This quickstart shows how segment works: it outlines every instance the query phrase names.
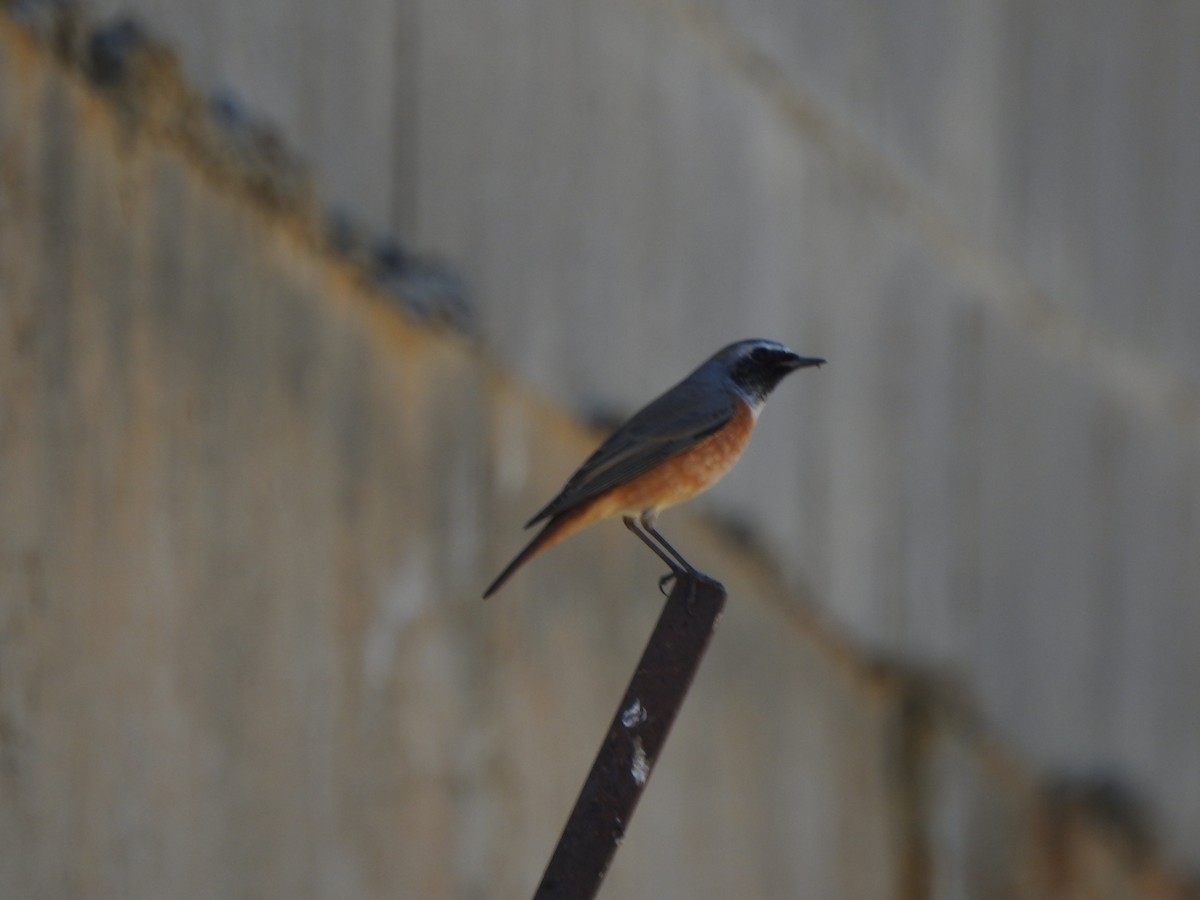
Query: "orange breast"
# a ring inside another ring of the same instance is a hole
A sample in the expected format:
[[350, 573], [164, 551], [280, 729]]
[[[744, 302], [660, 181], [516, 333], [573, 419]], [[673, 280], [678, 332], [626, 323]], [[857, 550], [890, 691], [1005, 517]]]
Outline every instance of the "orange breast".
[[596, 500], [594, 509], [588, 518], [594, 520], [613, 515], [638, 515], [647, 510], [660, 510], [685, 502], [711, 487], [727, 473], [745, 449], [754, 426], [754, 418], [746, 404], [739, 402], [734, 418], [722, 429], [690, 449]]
[[540, 553], [601, 519], [616, 515], [639, 516], [647, 510], [657, 511], [685, 502], [712, 486], [726, 474], [745, 449], [754, 426], [754, 417], [747, 406], [739, 401], [734, 417], [726, 426], [697, 445], [627, 483], [556, 517], [547, 527], [535, 552]]

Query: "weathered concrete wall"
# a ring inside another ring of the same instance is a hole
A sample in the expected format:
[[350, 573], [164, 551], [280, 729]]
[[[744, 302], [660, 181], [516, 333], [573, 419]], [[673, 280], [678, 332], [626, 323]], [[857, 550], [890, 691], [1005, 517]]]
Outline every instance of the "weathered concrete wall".
[[[653, 560], [617, 525], [577, 539], [531, 566], [494, 603], [480, 604], [477, 593], [520, 540], [514, 529], [590, 448], [594, 438], [502, 376], [475, 345], [412, 325], [365, 288], [350, 266], [323, 253], [302, 205], [282, 211], [188, 143], [205, 129], [140, 126], [6, 20], [0, 20], [0, 893], [4, 896], [521, 896], [534, 884], [656, 611]], [[671, 532], [729, 584], [733, 598], [717, 639], [609, 879], [609, 896], [660, 896], [1183, 896], [1152, 855], [1072, 803], [1055, 803], [953, 705], [898, 675], [870, 667], [772, 574], [774, 569], [681, 512]], [[829, 422], [838, 387], [815, 377], [788, 388], [775, 403]], [[166, 119], [199, 115], [163, 70], [152, 97]], [[826, 439], [804, 434], [800, 440], [832, 466]], [[788, 432], [789, 415], [778, 412], [762, 429]], [[796, 488], [824, 496], [831, 488], [802, 479]], [[833, 550], [813, 524], [801, 535]]]
[[[365, 295], [346, 268], [317, 254], [303, 222], [271, 213], [194, 163], [184, 148], [124, 126], [118, 114], [6, 24], [0, 34], [0, 146], [4, 146], [0, 382], [0, 895], [17, 897], [522, 896], [534, 884], [655, 613], [655, 565], [618, 525], [547, 559], [490, 605], [479, 602], [480, 588], [518, 539], [514, 522], [586, 449], [592, 438], [501, 380], [462, 341], [417, 330]], [[611, 877], [612, 896], [726, 896], [744, 889], [766, 896], [815, 884], [823, 896], [894, 897], [900, 841], [885, 736], [898, 727], [893, 693], [871, 688], [767, 606], [746, 572], [736, 578], [737, 602]], [[738, 563], [694, 528], [682, 536], [733, 577]]]
[[515, 372], [576, 409], [627, 410], [732, 337], [773, 335], [834, 362], [819, 378], [781, 394], [749, 459], [713, 496], [718, 507], [748, 521], [785, 567], [790, 584], [810, 586], [824, 608], [866, 646], [956, 672], [1007, 737], [1048, 770], [1112, 772], [1151, 799], [1179, 858], [1200, 867], [1200, 669], [1200, 398], [1200, 254], [1200, 14], [1192, 3], [839, 2], [612, 0], [342, 4], [101, 0], [104, 11], [135, 9], [176, 42], [202, 84], [233, 85], [279, 120], [317, 164], [329, 197], [463, 265], [475, 286], [487, 345]]

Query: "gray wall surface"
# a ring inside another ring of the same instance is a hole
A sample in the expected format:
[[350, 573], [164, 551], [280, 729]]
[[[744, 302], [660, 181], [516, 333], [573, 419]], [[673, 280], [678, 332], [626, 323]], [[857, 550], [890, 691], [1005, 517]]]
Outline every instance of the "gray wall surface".
[[868, 647], [954, 671], [1004, 733], [1049, 770], [1113, 772], [1150, 796], [1179, 857], [1200, 864], [1200, 590], [1200, 125], [1200, 7], [1190, 3], [834, 2], [627, 0], [405, 3], [186, 3], [104, 0], [103, 11], [135, 10], [174, 43], [200, 84], [233, 86], [277, 121], [313, 161], [330, 199], [454, 261], [473, 283], [487, 343], [518, 375], [575, 408], [629, 411], [728, 340], [761, 333], [833, 361], [804, 387], [786, 384], [745, 464], [714, 494], [713, 503], [751, 524], [798, 584], [809, 585], [829, 614]]
[[[279, 122], [313, 164], [329, 201], [448, 258], [466, 272], [476, 296], [486, 348], [522, 380], [580, 411], [630, 410], [730, 338], [775, 336], [832, 364], [786, 384], [763, 416], [761, 434], [708, 507], [745, 522], [798, 595], [808, 596], [865, 653], [889, 656], [951, 674], [986, 720], [1042, 773], [1115, 776], [1147, 801], [1172, 861], [1200, 867], [1200, 21], [1190, 4], [129, 3], [181, 51], [186, 70], [207, 87], [231, 87]], [[417, 580], [412, 596], [458, 597], [479, 642], [505, 618], [490, 607], [482, 624], [466, 601], [511, 548], [509, 529], [544, 501], [587, 448], [586, 440], [543, 461], [545, 425], [500, 426], [489, 451], [478, 436], [484, 405], [442, 413], [418, 366], [368, 377], [367, 394], [394, 411], [308, 433], [361, 395], [336, 368], [365, 354], [336, 325], [296, 314], [333, 289], [290, 250], [267, 272], [228, 270], [245, 242], [171, 169], [27, 181], [96, 201], [91, 220], [58, 211], [53, 198], [28, 202], [48, 216], [43, 250], [81, 254], [78, 266], [47, 265], [29, 276], [59, 301], [83, 290], [72, 314], [34, 331], [54, 342], [6, 377], [43, 383], [51, 397], [4, 410], [7, 435], [23, 435], [9, 481], [57, 498], [11, 543], [9, 575], [32, 599], [45, 571], [75, 579], [47, 591], [73, 597], [119, 539], [112, 598], [124, 577], [176, 579], [181, 604], [221, 595], [228, 620], [204, 620], [210, 650], [187, 643], [186, 612], [128, 609], [153, 634], [186, 643], [182, 675], [209, 678], [209, 664], [250, 657], [239, 599], [275, 598], [259, 613], [302, 629], [273, 591], [307, 588], [331, 571], [297, 547], [359, 546], [360, 515], [377, 530], [375, 573], [354, 597], [387, 597], [388, 577]], [[265, 748], [312, 723], [286, 704], [275, 726], [243, 720], [214, 702], [218, 740], [187, 783], [202, 786], [233, 747], [249, 782], [271, 769]], [[817, 804], [776, 857], [765, 832], [746, 835], [765, 891], [829, 864], [829, 848], [812, 844], [842, 799]], [[796, 790], [835, 790], [858, 780], [829, 774], [858, 738], [800, 709], [767, 714], [793, 739], [832, 741]], [[284, 534], [265, 575], [245, 561], [243, 535], [311, 527], [344, 504], [354, 538]], [[769, 621], [719, 671], [749, 692], [774, 682]], [[409, 664], [450, 667], [467, 697], [482, 678], [434, 625]], [[9, 135], [67, 101], [36, 98], [25, 71], [5, 75]], [[788, 766], [808, 756], [782, 738], [759, 746], [763, 782], [731, 786], [730, 797], [769, 793]], [[108, 520], [122, 459], [148, 484], [146, 502], [183, 504]], [[197, 455], [181, 465], [166, 448], [143, 466], [134, 443], [143, 414]], [[166, 205], [133, 231], [142, 241], [97, 247], [91, 234], [130, 227], [114, 209], [137, 208], [141, 190]], [[413, 506], [446, 521], [421, 528], [363, 485], [408, 477]], [[877, 884], [851, 890], [858, 867], [831, 869], [828, 896], [891, 896], [902, 877], [883, 863]], [[40, 824], [85, 833], [87, 818], [123, 795], [120, 772], [100, 795]], [[465, 834], [454, 877], [493, 871], [506, 854]], [[170, 338], [193, 333], [261, 370], [190, 360]], [[455, 830], [500, 809], [468, 789], [438, 815]], [[389, 639], [362, 635], [371, 615], [407, 625], [403, 599], [342, 624], [386, 661]], [[282, 682], [324, 689], [343, 651], [329, 647]], [[579, 609], [542, 610], [534, 633], [570, 648]], [[495, 454], [447, 458], [445, 476], [417, 478], [427, 442]], [[368, 427], [374, 469], [336, 445], [336, 428]], [[885, 831], [863, 839], [880, 860], [897, 840], [884, 802], [862, 817]], [[213, 297], [251, 297], [283, 278], [279, 309], [268, 302], [201, 313]], [[876, 725], [822, 676], [816, 706]], [[119, 278], [144, 271], [146, 257], [171, 289], [117, 281], [106, 290], [87, 261]], [[98, 326], [154, 358], [72, 343]], [[75, 118], [50, 119], [36, 139], [73, 147]], [[528, 585], [562, 584], [574, 564], [548, 557]], [[271, 432], [295, 428], [298, 458], [272, 461]], [[75, 669], [51, 697], [79, 704], [92, 684]], [[83, 372], [132, 393], [93, 406]], [[180, 546], [166, 555], [130, 548], [172, 540], [155, 522], [184, 523]], [[179, 308], [106, 310], [119, 300], [161, 303], [180, 280]], [[313, 464], [315, 497], [289, 497], [285, 485]], [[37, 256], [8, 231], [10, 272]], [[154, 252], [151, 235], [182, 216], [187, 228]], [[452, 351], [445, 378], [483, 377]], [[587, 604], [592, 629], [614, 629], [599, 600]], [[38, 784], [38, 799], [71, 796], [71, 784]], [[273, 833], [288, 813], [269, 806], [260, 835]], [[362, 482], [321, 480], [333, 471], [365, 468]], [[321, 834], [290, 834], [301, 860]], [[944, 809], [948, 822], [972, 803], [955, 792]], [[534, 867], [543, 839], [521, 856], [521, 877]], [[327, 699], [330, 717], [365, 688]], [[624, 533], [604, 547], [637, 559]], [[264, 459], [262, 478], [229, 460]], [[87, 410], [126, 410], [88, 425]], [[779, 665], [809, 665], [788, 646]]]
[[[529, 895], [655, 612], [657, 563], [616, 524], [539, 562], [490, 605], [479, 602], [480, 587], [512, 548], [514, 518], [558, 482], [557, 469], [585, 454], [594, 437], [505, 378], [463, 340], [413, 326], [313, 241], [312, 221], [267, 203], [162, 124], [204, 131], [165, 68], [151, 71], [152, 94], [105, 99], [21, 32], [0, 19], [0, 744], [0, 895], [7, 897], [488, 897]], [[1012, 885], [1015, 897], [1125, 883], [1129, 896], [1160, 897], [1171, 882], [1153, 859], [1130, 861], [1126, 842], [1050, 803], [1021, 768], [897, 673], [867, 665], [792, 601], [767, 569], [686, 516], [679, 536], [726, 578], [736, 598], [605, 887], [610, 897], [814, 896], [856, 898], [909, 896], [915, 884], [958, 895], [971, 884]], [[153, 97], [147, 120], [133, 125], [128, 113]]]

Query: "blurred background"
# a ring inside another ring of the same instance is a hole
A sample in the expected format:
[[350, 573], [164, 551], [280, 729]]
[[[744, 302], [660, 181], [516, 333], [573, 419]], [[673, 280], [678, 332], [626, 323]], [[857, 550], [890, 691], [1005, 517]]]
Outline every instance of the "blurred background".
[[731, 340], [764, 336], [831, 361], [780, 386], [740, 467], [706, 497], [660, 523], [676, 545], [731, 588], [730, 609], [609, 878], [605, 897], [1193, 897], [1200, 859], [1200, 21], [1196, 3], [822, 0], [348, 0], [6, 2], [0, 25], [0, 892], [7, 896], [519, 896], [531, 893], [657, 612], [655, 560], [612, 522], [537, 559], [487, 605], [477, 595], [524, 541], [520, 529], [611, 426]]

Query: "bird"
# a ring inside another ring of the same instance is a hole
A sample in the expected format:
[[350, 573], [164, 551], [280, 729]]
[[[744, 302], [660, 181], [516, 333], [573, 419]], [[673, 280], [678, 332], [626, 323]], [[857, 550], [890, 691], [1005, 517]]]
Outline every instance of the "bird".
[[654, 528], [660, 511], [687, 501], [716, 484], [732, 467], [745, 448], [769, 393], [792, 371], [826, 364], [826, 359], [798, 355], [779, 342], [752, 338], [725, 346], [674, 386], [627, 419], [572, 475], [560, 492], [525, 525], [526, 529], [545, 521], [545, 525], [492, 582], [482, 596], [487, 600], [528, 560], [602, 519], [620, 515], [627, 529], [635, 534], [671, 568], [661, 583], [681, 574], [700, 575]]

